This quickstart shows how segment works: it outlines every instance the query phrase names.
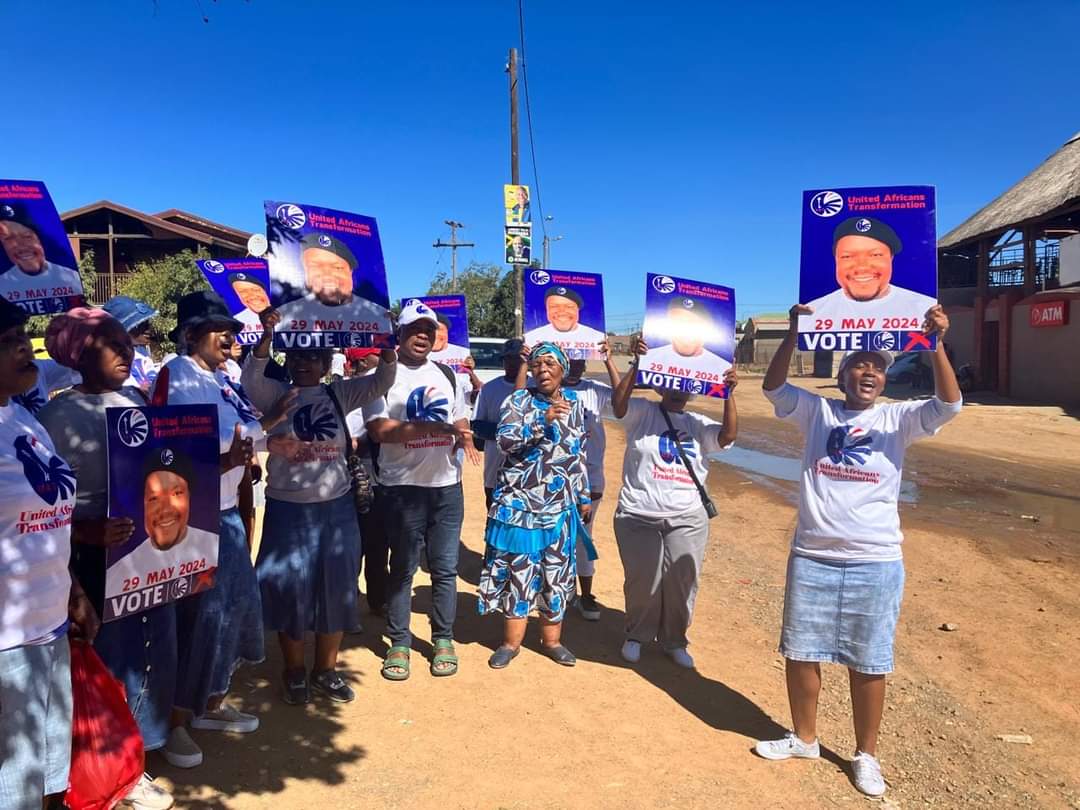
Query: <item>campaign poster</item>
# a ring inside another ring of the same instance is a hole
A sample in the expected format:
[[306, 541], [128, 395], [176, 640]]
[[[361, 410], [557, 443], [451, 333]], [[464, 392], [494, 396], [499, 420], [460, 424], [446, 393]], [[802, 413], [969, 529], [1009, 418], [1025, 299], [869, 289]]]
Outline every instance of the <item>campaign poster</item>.
[[520, 185], [504, 184], [504, 195], [505, 225], [510, 226], [531, 225], [530, 188], [525, 185]]
[[76, 259], [58, 213], [43, 182], [0, 179], [0, 294], [30, 315], [42, 315], [66, 311], [83, 303], [84, 293]]
[[435, 312], [438, 322], [435, 342], [429, 358], [449, 366], [459, 373], [464, 371], [464, 360], [471, 355], [469, 340], [467, 309], [465, 295], [424, 296], [402, 299], [402, 307], [406, 306], [410, 301], [416, 300], [422, 302]]
[[606, 339], [602, 277], [598, 274], [535, 269], [524, 275], [524, 340], [530, 346], [543, 341], [549, 341], [561, 347], [570, 359], [592, 359], [601, 357], [598, 344]]
[[385, 265], [376, 220], [371, 217], [293, 202], [265, 201], [264, 208], [269, 247], [266, 255], [271, 285], [271, 300], [281, 316], [281, 321], [275, 329], [274, 346], [280, 349], [339, 349], [390, 344], [392, 330]]
[[504, 226], [506, 263], [513, 265], [528, 265], [532, 262], [531, 250], [532, 246], [531, 237], [531, 225], [520, 225], [516, 226]]
[[934, 186], [891, 186], [813, 190], [803, 192], [802, 231], [799, 301], [814, 309], [812, 314], [799, 317], [799, 347], [804, 350], [848, 351], [883, 350], [898, 352], [930, 350], [936, 346], [936, 336], [925, 336], [921, 330], [927, 311], [937, 303], [937, 264]]
[[650, 350], [639, 361], [637, 382], [642, 385], [665, 388], [726, 399], [728, 391], [722, 376], [733, 364], [735, 341], [735, 291], [730, 287], [650, 273], [647, 277], [645, 316], [642, 336]]
[[242, 330], [237, 336], [237, 341], [242, 345], [253, 345], [260, 340], [264, 331], [258, 314], [271, 306], [269, 272], [267, 260], [254, 258], [196, 260], [198, 266], [215, 292], [222, 297], [233, 316], [243, 324]]
[[209, 404], [156, 407], [106, 408], [107, 432], [109, 517], [129, 517], [135, 524], [133, 536], [124, 544], [107, 549], [104, 621], [110, 621], [212, 588], [218, 560], [220, 500], [220, 454], [217, 407]]

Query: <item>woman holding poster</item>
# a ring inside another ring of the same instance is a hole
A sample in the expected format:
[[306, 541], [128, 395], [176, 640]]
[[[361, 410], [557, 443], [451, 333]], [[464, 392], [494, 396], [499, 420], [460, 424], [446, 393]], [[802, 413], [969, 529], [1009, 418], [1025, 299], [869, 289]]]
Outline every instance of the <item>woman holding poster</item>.
[[[242, 382], [257, 407], [269, 408], [290, 390], [298, 393], [285, 421], [273, 433], [290, 434], [305, 443], [292, 458], [273, 456], [268, 463], [266, 518], [255, 569], [260, 583], [265, 629], [277, 632], [284, 660], [283, 693], [286, 704], [307, 704], [311, 688], [338, 703], [352, 702], [356, 694], [337, 671], [338, 652], [344, 632], [355, 627], [357, 618], [357, 575], [360, 569], [361, 540], [348, 461], [350, 452], [345, 415], [385, 395], [395, 380], [397, 355], [393, 349], [383, 349], [374, 374], [337, 380], [329, 385], [321, 384], [331, 367], [332, 350], [286, 350], [286, 368], [292, 385], [266, 376], [274, 327], [281, 316], [270, 308], [262, 312], [263, 335], [243, 369]], [[315, 662], [309, 678], [305, 665], [304, 636], [308, 632], [315, 634]]]
[[[60, 365], [80, 373], [81, 383], [51, 400], [37, 416], [49, 433], [58, 451], [67, 459], [75, 476], [76, 497], [72, 521], [72, 544], [71, 567], [100, 617], [104, 615], [106, 548], [126, 541], [133, 534], [134, 524], [130, 517], [108, 517], [108, 458], [106, 450], [106, 407], [143, 407], [147, 401], [139, 388], [127, 385], [134, 356], [132, 340], [122, 323], [103, 310], [78, 308], [54, 317], [47, 328], [45, 341], [50, 356]], [[115, 677], [124, 685], [129, 708], [139, 728], [146, 752], [163, 748], [170, 733], [170, 714], [174, 703], [177, 660], [175, 603], [168, 603], [106, 623], [99, 632], [93, 646]], [[124, 799], [137, 808], [166, 808], [172, 805], [172, 796], [145, 775]]]
[[[239, 485], [257, 444], [272, 453], [294, 454], [298, 443], [283, 436], [268, 442], [265, 433], [283, 421], [296, 393], [281, 398], [259, 420], [219, 369], [228, 356], [236, 333], [243, 327], [230, 314], [223, 300], [215, 293], [203, 291], [186, 294], [178, 302], [178, 325], [170, 334], [181, 354], [160, 370], [155, 389], [154, 404], [213, 404], [217, 407], [221, 457], [219, 556], [213, 587], [180, 601], [177, 605], [178, 666], [175, 706], [195, 716], [190, 725], [197, 729], [242, 732], [253, 732], [259, 725], [258, 717], [242, 713], [224, 702], [234, 670], [243, 663], [258, 663], [264, 658], [262, 612], [258, 584], [247, 547], [245, 529], [237, 507]], [[202, 762], [202, 752], [181, 724], [171, 731], [163, 754], [176, 767], [195, 767]]]
[[778, 417], [795, 422], [806, 436], [797, 523], [788, 563], [780, 651], [784, 658], [793, 729], [784, 739], [758, 742], [756, 752], [765, 759], [818, 758], [820, 751], [815, 723], [821, 683], [820, 661], [837, 663], [848, 667], [857, 747], [852, 764], [856, 789], [873, 797], [884, 793], [885, 785], [875, 753], [885, 700], [885, 675], [893, 670], [893, 647], [905, 576], [901, 548], [902, 539], [897, 503], [906, 448], [915, 441], [932, 436], [962, 409], [961, 393], [942, 341], [950, 322], [939, 305], [927, 311], [922, 332], [939, 338], [932, 359], [936, 395], [931, 400], [878, 404], [893, 355], [884, 351], [849, 351], [842, 360], [837, 381], [844, 400], [820, 397], [785, 381], [797, 338], [799, 316], [814, 313], [810, 306], [796, 305], [790, 311], [790, 329], [768, 368], [763, 387]]
[[657, 389], [661, 402], [632, 396], [640, 360], [650, 349], [640, 337], [635, 342], [631, 368], [620, 380], [609, 367], [614, 388], [611, 405], [614, 415], [623, 422], [626, 443], [622, 483], [614, 521], [617, 544], [625, 573], [626, 636], [620, 655], [631, 664], [640, 661], [641, 646], [656, 640], [676, 665], [693, 669], [686, 633], [691, 621], [709, 534], [709, 519], [715, 516], [715, 508], [703, 488], [708, 472], [708, 455], [731, 447], [737, 435], [737, 415], [733, 393], [738, 381], [733, 367], [722, 376], [727, 389], [722, 423], [685, 410], [692, 394], [667, 388]]

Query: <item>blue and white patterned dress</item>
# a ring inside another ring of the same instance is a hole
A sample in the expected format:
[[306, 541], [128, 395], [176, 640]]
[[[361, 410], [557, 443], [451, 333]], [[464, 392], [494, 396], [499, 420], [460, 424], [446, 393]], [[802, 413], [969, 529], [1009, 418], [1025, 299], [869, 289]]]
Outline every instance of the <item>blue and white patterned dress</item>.
[[559, 622], [574, 591], [576, 572], [574, 551], [579, 532], [592, 548], [577, 508], [590, 502], [588, 481], [583, 458], [585, 411], [574, 390], [562, 390], [562, 395], [571, 405], [568, 416], [549, 425], [544, 418], [552, 400], [532, 388], [515, 391], [504, 403], [496, 436], [500, 449], [507, 456], [499, 472], [487, 526], [485, 560], [479, 588], [479, 613], [500, 612], [509, 617], [524, 618], [535, 608], [546, 619]]

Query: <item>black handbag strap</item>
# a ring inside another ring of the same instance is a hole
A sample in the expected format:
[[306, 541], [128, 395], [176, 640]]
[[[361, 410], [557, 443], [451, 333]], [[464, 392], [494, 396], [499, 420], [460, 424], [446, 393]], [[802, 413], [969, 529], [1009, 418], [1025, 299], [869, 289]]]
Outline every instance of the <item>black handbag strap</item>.
[[711, 501], [706, 491], [697, 476], [689, 460], [686, 455], [676, 429], [669, 415], [662, 405], [658, 404], [659, 409], [669, 429], [674, 436], [674, 442], [680, 458], [697, 489], [703, 505]]
[[348, 462], [357, 457], [348, 425], [347, 420], [337, 396], [329, 385], [323, 384], [323, 388], [331, 401], [342, 426], [346, 443], [346, 460]]

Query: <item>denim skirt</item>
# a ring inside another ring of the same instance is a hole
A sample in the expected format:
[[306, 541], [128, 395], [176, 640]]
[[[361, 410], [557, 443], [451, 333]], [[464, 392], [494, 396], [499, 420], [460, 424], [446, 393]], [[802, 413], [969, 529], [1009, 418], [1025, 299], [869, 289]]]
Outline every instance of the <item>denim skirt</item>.
[[864, 674], [884, 674], [893, 671], [893, 646], [902, 597], [905, 574], [902, 560], [883, 562], [852, 562], [830, 561], [792, 554], [788, 562], [783, 621], [779, 652], [786, 658], [797, 661], [838, 663]]
[[237, 509], [221, 511], [218, 562], [214, 587], [177, 602], [177, 626], [178, 660], [176, 694], [176, 706], [201, 716], [210, 697], [228, 694], [233, 673], [242, 665], [260, 663], [264, 658], [263, 622], [259, 588], [247, 545], [245, 529]]
[[303, 640], [305, 632], [328, 634], [355, 629], [357, 621], [357, 595], [361, 550], [361, 539], [353, 495], [348, 493], [332, 501], [317, 503], [295, 503], [269, 498], [256, 566], [261, 592], [264, 623], [267, 630], [282, 632], [297, 641]]

